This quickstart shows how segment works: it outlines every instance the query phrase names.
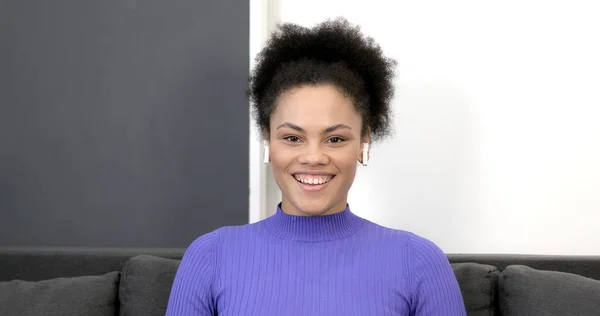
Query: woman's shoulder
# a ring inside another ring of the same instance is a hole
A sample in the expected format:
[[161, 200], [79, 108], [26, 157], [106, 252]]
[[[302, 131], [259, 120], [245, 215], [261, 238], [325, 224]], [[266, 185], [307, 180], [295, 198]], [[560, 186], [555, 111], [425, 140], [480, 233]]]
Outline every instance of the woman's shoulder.
[[[432, 315], [437, 315], [442, 311], [447, 311], [453, 315], [464, 315], [464, 305], [459, 286], [452, 266], [442, 248], [430, 239], [417, 233], [399, 229], [389, 228], [374, 224], [369, 228], [371, 233], [368, 237], [369, 242], [367, 246], [381, 256], [380, 262], [386, 262], [380, 270], [394, 275], [394, 280], [405, 280], [405, 282], [399, 282], [399, 293], [407, 293], [406, 297], [414, 310], [421, 310], [423, 314]], [[379, 236], [375, 239], [379, 244], [373, 245], [372, 236]]]
[[228, 226], [224, 226], [213, 230], [207, 233], [201, 235], [191, 242], [186, 250], [186, 254], [204, 253], [213, 251], [224, 243], [229, 243], [236, 240], [244, 240], [256, 232], [256, 224], [244, 224], [246, 225]]
[[403, 247], [407, 251], [409, 255], [415, 259], [429, 261], [434, 261], [445, 260], [446, 256], [440, 247], [435, 242], [428, 238], [411, 231], [386, 227], [375, 223], [371, 223], [370, 231], [380, 238], [380, 240], [395, 247]]

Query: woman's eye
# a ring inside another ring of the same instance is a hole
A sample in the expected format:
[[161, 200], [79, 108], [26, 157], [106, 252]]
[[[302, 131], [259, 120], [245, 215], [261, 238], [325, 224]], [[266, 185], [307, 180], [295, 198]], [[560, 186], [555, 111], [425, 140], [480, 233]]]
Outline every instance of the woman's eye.
[[328, 142], [333, 143], [340, 143], [344, 141], [345, 140], [340, 137], [331, 137], [328, 141]]
[[288, 137], [284, 137], [284, 139], [290, 142], [298, 142], [301, 140], [296, 136], [286, 136]]

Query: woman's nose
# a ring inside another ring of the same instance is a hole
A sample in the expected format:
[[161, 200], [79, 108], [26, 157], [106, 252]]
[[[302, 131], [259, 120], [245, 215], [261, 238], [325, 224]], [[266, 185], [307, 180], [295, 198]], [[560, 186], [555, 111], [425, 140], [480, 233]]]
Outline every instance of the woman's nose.
[[303, 164], [307, 164], [312, 166], [317, 165], [323, 165], [329, 163], [329, 157], [320, 145], [316, 144], [314, 145], [307, 145], [306, 148], [299, 157], [299, 162]]

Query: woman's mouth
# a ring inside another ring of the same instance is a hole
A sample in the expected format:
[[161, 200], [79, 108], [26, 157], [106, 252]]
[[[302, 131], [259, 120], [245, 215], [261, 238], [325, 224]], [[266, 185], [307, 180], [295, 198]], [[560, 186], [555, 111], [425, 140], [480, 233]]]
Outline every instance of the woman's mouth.
[[293, 176], [302, 188], [303, 190], [311, 192], [319, 191], [325, 188], [330, 181], [336, 176], [332, 175], [326, 175], [304, 174], [294, 174]]

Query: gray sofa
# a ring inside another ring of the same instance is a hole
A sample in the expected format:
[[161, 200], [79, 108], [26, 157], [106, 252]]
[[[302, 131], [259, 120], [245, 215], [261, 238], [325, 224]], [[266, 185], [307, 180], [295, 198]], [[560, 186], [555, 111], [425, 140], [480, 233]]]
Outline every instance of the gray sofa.
[[[164, 315], [171, 285], [184, 249], [139, 249], [135, 250], [113, 249], [68, 249], [0, 248], [0, 316], [25, 315], [65, 316], [74, 315]], [[564, 256], [478, 255], [448, 255], [461, 288], [469, 315], [600, 315], [600, 257]]]

